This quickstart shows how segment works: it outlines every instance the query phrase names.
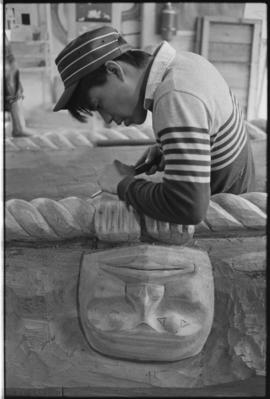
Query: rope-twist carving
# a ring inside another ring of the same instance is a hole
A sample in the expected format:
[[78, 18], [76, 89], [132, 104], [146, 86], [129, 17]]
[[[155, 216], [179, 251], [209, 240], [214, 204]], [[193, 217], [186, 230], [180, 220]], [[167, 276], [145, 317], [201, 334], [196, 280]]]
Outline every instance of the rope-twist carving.
[[[118, 126], [113, 128], [105, 128], [93, 129], [92, 131], [74, 130], [60, 128], [52, 132], [48, 132], [42, 135], [35, 135], [25, 138], [21, 138], [14, 140], [11, 138], [5, 138], [5, 150], [8, 151], [31, 150], [44, 150], [48, 149], [52, 150], [73, 149], [80, 146], [92, 147], [96, 145], [97, 142], [107, 142], [115, 140], [125, 141], [128, 143], [129, 140], [145, 140], [146, 142], [154, 140], [154, 134], [152, 128], [149, 126], [142, 126], [138, 127], [134, 126], [126, 127]], [[255, 126], [246, 121], [246, 125], [248, 134], [251, 139], [266, 139], [266, 134]]]
[[[7, 201], [5, 207], [5, 224], [6, 240], [26, 240], [30, 241], [43, 240], [60, 240], [84, 236], [91, 237], [95, 236], [102, 240], [113, 241], [130, 241], [139, 239], [141, 230], [140, 221], [133, 208], [127, 209], [126, 205], [117, 199], [108, 200], [104, 197], [84, 200], [76, 197], [69, 197], [58, 201], [45, 198], [38, 198], [29, 202], [19, 199], [12, 199]], [[220, 232], [241, 231], [250, 229], [254, 230], [264, 230], [266, 225], [266, 208], [267, 194], [262, 192], [245, 193], [239, 196], [231, 194], [217, 194], [212, 197], [210, 203], [205, 220], [196, 226], [183, 226], [159, 222], [145, 216], [145, 225], [147, 233], [152, 237], [159, 240], [179, 244], [193, 236], [194, 230], [196, 235], [205, 234], [211, 234], [211, 232]]]
[[57, 201], [45, 198], [41, 198], [35, 199], [29, 202], [19, 199], [12, 199], [6, 202], [6, 217], [5, 221], [6, 235], [6, 240], [58, 240], [83, 236], [93, 236], [94, 232], [94, 225], [93, 225], [95, 209], [91, 203], [91, 200], [82, 200], [76, 197], [70, 197]]
[[48, 132], [42, 135], [34, 135], [29, 137], [21, 138], [14, 140], [8, 137], [5, 141], [5, 147], [6, 151], [10, 151], [29, 150], [36, 151], [44, 149], [57, 150], [71, 150], [79, 146], [90, 147], [95, 146], [95, 143], [99, 141], [122, 140], [127, 142], [132, 139], [138, 139], [148, 141], [155, 137], [151, 128], [147, 126], [141, 129], [131, 126], [133, 127], [101, 128], [103, 129], [88, 131], [72, 130], [60, 128], [53, 132]]

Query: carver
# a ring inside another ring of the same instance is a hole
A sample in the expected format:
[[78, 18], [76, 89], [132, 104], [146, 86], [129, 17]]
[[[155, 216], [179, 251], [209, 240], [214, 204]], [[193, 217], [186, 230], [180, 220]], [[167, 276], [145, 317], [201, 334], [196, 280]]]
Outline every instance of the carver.
[[152, 54], [131, 47], [114, 28], [107, 26], [87, 32], [70, 42], [61, 52], [55, 60], [65, 87], [63, 94], [53, 110], [67, 109], [74, 117], [83, 122], [92, 111], [98, 111], [106, 123], [142, 124], [146, 120], [147, 111], [152, 112], [152, 122], [157, 144], [149, 148], [138, 161], [137, 165], [143, 162], [154, 165], [149, 169], [148, 174], [164, 169], [163, 181], [159, 183], [136, 177], [133, 169], [124, 167], [118, 162], [105, 166], [99, 177], [99, 184], [103, 191], [118, 194], [119, 198], [132, 206], [138, 211], [155, 219], [180, 224], [198, 224], [205, 216], [211, 195], [223, 192], [238, 194], [254, 190], [254, 163], [241, 109], [236, 98], [221, 75], [209, 61], [199, 55], [189, 52], [177, 52], [164, 40]]

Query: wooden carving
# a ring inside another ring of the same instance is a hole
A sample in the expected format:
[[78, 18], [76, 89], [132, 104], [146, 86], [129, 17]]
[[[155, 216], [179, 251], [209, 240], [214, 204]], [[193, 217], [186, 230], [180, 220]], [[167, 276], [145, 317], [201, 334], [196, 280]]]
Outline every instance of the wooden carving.
[[117, 242], [134, 241], [139, 240], [141, 231], [140, 228], [139, 218], [132, 206], [128, 209], [126, 205], [123, 201], [119, 201], [114, 195], [108, 195], [104, 194], [102, 200], [92, 200], [96, 210], [94, 221], [96, 235], [98, 239], [104, 241]]
[[125, 145], [132, 141], [142, 141], [146, 144], [154, 142], [154, 135], [152, 129], [146, 126], [142, 130], [134, 126], [122, 128], [123, 127], [107, 128], [104, 127], [100, 129], [88, 131], [60, 128], [44, 133], [44, 135], [34, 135], [28, 138], [22, 138], [14, 140], [8, 136], [5, 140], [5, 147], [6, 151], [14, 151], [27, 150], [36, 151], [49, 149], [52, 150], [73, 150], [77, 147], [83, 146], [84, 147], [92, 147], [103, 143], [105, 146], [106, 142], [113, 143], [111, 142], [118, 141]]
[[19, 199], [8, 200], [5, 205], [5, 217], [6, 241], [21, 240], [33, 241], [40, 240], [61, 240], [69, 238], [96, 236], [100, 241], [115, 242], [136, 241], [149, 236], [153, 240], [174, 245], [186, 244], [192, 241], [193, 236], [206, 236], [250, 234], [264, 234], [267, 220], [266, 212], [267, 194], [262, 192], [252, 192], [240, 195], [227, 194], [223, 193], [212, 196], [210, 201], [205, 220], [196, 226], [190, 225], [179, 225], [158, 221], [145, 216], [144, 225], [141, 218], [130, 205], [128, 209], [124, 202], [118, 200], [117, 196], [104, 193], [100, 196], [93, 199], [81, 199], [77, 197], [70, 197], [57, 201], [46, 198], [36, 198], [29, 202]]
[[88, 343], [95, 349], [106, 355], [140, 361], [174, 361], [194, 356], [200, 352], [209, 334], [212, 325], [214, 305], [214, 291], [211, 264], [206, 252], [185, 247], [140, 245], [107, 250], [84, 255], [81, 266], [79, 286], [79, 312], [82, 326]]

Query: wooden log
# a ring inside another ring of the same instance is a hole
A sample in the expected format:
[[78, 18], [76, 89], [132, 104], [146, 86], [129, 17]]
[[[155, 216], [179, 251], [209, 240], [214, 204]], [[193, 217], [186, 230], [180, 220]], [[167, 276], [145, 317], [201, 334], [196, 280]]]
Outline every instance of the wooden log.
[[240, 196], [245, 199], [246, 199], [258, 207], [262, 212], [266, 213], [267, 201], [267, 193], [263, 192], [248, 192], [250, 193], [245, 193]]
[[194, 231], [196, 236], [216, 236], [265, 234], [266, 222], [266, 193], [248, 193], [243, 196], [223, 193], [214, 195], [211, 201], [204, 221], [197, 226], [191, 225], [187, 226], [161, 222], [142, 215], [138, 215], [132, 207], [128, 207], [124, 202], [118, 200], [117, 196], [104, 193], [94, 199], [83, 200], [74, 196], [58, 201], [46, 198], [36, 198], [29, 203], [23, 200], [15, 199], [7, 201], [6, 206], [8, 211], [6, 214], [7, 240], [23, 239], [27, 232], [27, 239], [32, 241], [39, 240], [60, 240], [85, 236], [90, 237], [96, 236], [100, 241], [116, 242], [135, 241], [149, 239], [166, 243], [181, 245], [189, 243], [193, 239]]
[[245, 199], [245, 198], [231, 194], [226, 194], [225, 196], [222, 194], [217, 194], [212, 196], [212, 200], [220, 205], [227, 211], [236, 218], [239, 222], [243, 224], [246, 228], [259, 229], [266, 223], [266, 216], [265, 212], [262, 212], [260, 208]]
[[70, 197], [58, 202], [47, 198], [40, 198], [32, 200], [30, 203], [23, 200], [15, 199], [7, 202], [7, 210], [5, 223], [7, 227], [7, 234], [6, 239], [25, 240], [31, 241], [46, 240], [58, 240], [70, 238], [86, 236], [90, 237], [93, 236], [93, 221], [95, 209], [90, 203], [77, 198]]
[[135, 241], [140, 239], [141, 232], [140, 228], [139, 217], [131, 206], [128, 210], [125, 203], [116, 199], [111, 199], [105, 196], [105, 197], [95, 204], [96, 208], [94, 224], [95, 224], [95, 230], [97, 238], [102, 241], [118, 242]]
[[73, 150], [78, 147], [82, 146], [91, 147], [98, 145], [108, 146], [113, 145], [122, 145], [126, 146], [132, 143], [141, 143], [136, 145], [149, 144], [155, 142], [153, 131], [146, 126], [142, 129], [132, 126], [128, 127], [118, 126], [114, 128], [102, 128], [90, 131], [73, 130], [61, 128], [51, 131], [45, 132], [42, 136], [38, 135], [34, 135], [28, 138], [20, 138], [13, 142], [8, 137], [5, 141], [7, 151], [28, 150], [42, 150], [46, 149], [63, 150]]
[[[212, 265], [215, 293], [214, 322], [209, 336], [200, 354], [180, 361], [157, 363], [145, 362], [141, 363], [107, 357], [93, 350], [86, 341], [78, 319], [79, 311], [77, 304], [78, 284], [80, 273], [80, 260], [83, 253], [87, 256], [96, 253], [89, 246], [89, 242], [85, 243], [38, 246], [15, 244], [6, 246], [5, 284], [5, 295], [6, 313], [5, 320], [6, 336], [5, 340], [6, 356], [6, 389], [40, 389], [60, 386], [66, 389], [100, 388], [100, 394], [114, 388], [139, 389], [147, 391], [155, 388], [163, 393], [165, 388], [202, 388], [204, 393], [213, 392], [212, 387], [218, 384], [231, 383], [235, 386], [242, 381], [244, 390], [244, 382], [255, 375], [264, 375], [265, 343], [265, 280], [266, 264], [264, 259], [266, 239], [262, 237], [238, 237], [240, 238], [196, 239], [196, 248], [207, 252]], [[166, 246], [162, 253], [167, 254], [170, 247]], [[121, 269], [115, 258], [115, 268]], [[153, 258], [153, 263], [160, 260], [158, 256]], [[107, 261], [112, 259], [108, 250]], [[120, 248], [115, 248], [116, 256]], [[106, 289], [102, 295], [106, 299]], [[114, 282], [115, 275], [110, 277]], [[166, 294], [174, 294], [174, 290]], [[119, 296], [119, 290], [114, 293]]]

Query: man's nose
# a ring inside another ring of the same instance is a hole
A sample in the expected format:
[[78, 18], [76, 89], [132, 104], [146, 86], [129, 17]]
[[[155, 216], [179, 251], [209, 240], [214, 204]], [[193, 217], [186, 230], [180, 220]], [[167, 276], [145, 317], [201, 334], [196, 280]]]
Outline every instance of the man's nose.
[[98, 110], [100, 111], [98, 111], [100, 115], [107, 124], [111, 123], [112, 119], [112, 116], [108, 113], [104, 111]]

